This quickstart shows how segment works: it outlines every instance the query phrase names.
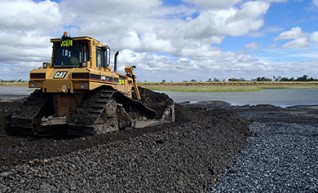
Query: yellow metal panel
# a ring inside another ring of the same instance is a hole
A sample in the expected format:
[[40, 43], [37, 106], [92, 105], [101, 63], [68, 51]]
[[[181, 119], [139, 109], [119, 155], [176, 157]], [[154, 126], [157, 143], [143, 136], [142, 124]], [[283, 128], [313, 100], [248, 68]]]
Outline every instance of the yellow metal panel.
[[44, 73], [48, 70], [47, 69], [43, 69], [42, 67], [40, 68], [34, 69], [29, 73]]
[[[93, 90], [99, 87], [107, 85], [108, 84], [103, 84], [98, 82], [94, 82], [90, 81], [89, 84], [89, 90]], [[109, 85], [107, 86], [111, 86], [113, 85]]]
[[47, 79], [57, 79], [55, 80], [62, 79], [71, 79], [71, 73], [70, 73], [72, 69], [64, 68], [60, 69], [54, 69], [48, 70], [47, 75]]
[[48, 80], [44, 81], [43, 85], [44, 91], [51, 93], [73, 93], [73, 88], [72, 81], [70, 80], [66, 80], [60, 79], [62, 80], [53, 79], [55, 80]]

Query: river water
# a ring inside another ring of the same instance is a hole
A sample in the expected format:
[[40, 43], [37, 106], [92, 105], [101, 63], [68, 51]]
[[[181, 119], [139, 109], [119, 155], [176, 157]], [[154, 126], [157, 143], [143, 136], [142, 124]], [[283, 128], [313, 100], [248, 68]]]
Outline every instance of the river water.
[[[283, 107], [295, 105], [309, 105], [318, 104], [318, 89], [265, 89], [265, 90], [250, 92], [179, 92], [157, 91], [159, 92], [163, 92], [167, 94], [176, 102], [183, 102], [188, 101], [192, 102], [205, 101], [225, 101], [234, 105], [243, 105], [270, 104]], [[30, 94], [34, 90], [24, 87], [0, 87], [0, 99], [17, 98], [21, 98], [26, 96]]]
[[250, 92], [163, 92], [167, 94], [177, 102], [190, 101], [190, 102], [207, 101], [225, 101], [234, 105], [243, 105], [270, 104], [283, 107], [295, 105], [309, 105], [318, 104], [318, 89], [265, 89], [265, 90]]

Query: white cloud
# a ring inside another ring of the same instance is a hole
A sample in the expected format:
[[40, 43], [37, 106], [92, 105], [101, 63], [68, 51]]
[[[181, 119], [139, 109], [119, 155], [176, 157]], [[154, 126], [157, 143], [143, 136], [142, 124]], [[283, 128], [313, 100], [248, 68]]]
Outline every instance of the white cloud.
[[54, 2], [49, 1], [45, 1], [37, 3], [30, 0], [2, 0], [0, 8], [0, 22], [1, 24], [0, 29], [6, 29], [6, 30], [10, 29], [19, 30], [39, 28], [50, 28], [55, 26], [59, 24], [61, 19], [61, 15], [59, 11], [58, 4]]
[[307, 33], [303, 32], [301, 28], [299, 27], [294, 27], [290, 29], [290, 30], [282, 32], [275, 38], [276, 41], [287, 40], [289, 40], [281, 46], [283, 47], [281, 48], [304, 48], [309, 46], [312, 44], [318, 43], [318, 32]]
[[301, 38], [297, 38], [284, 44], [283, 46], [282, 44], [282, 48], [303, 48], [307, 47], [308, 43], [307, 38], [305, 37], [299, 37]]
[[248, 1], [241, 6], [241, 10], [237, 13], [236, 17], [242, 19], [240, 18], [258, 19], [266, 13], [269, 7], [269, 4], [265, 2], [257, 1]]
[[[56, 30], [61, 23], [61, 14], [59, 11], [59, 7], [57, 3], [49, 1], [42, 1], [37, 3], [30, 0], [2, 0], [0, 8], [0, 65], [14, 68], [22, 64], [30, 65], [29, 67], [21, 68], [26, 70], [39, 65], [42, 61], [50, 61], [51, 56], [51, 48], [49, 40], [51, 34], [56, 32]], [[24, 74], [27, 76], [28, 72]]]
[[185, 0], [185, 2], [189, 2], [192, 3], [202, 9], [226, 9], [230, 8], [236, 4], [242, 1], [240, 0], [234, 0], [218, 1], [214, 0], [209, 1], [205, 0]]
[[260, 44], [256, 42], [251, 42], [253, 43], [246, 44], [244, 47], [250, 50], [254, 50], [259, 49], [261, 45]]
[[[0, 63], [2, 72], [19, 71], [20, 76], [24, 70], [24, 79], [28, 79], [28, 72], [31, 68], [40, 66], [42, 62], [50, 60], [51, 46], [49, 41], [50, 37], [60, 37], [64, 29], [70, 32], [72, 36], [89, 35], [109, 45], [112, 49], [121, 51], [118, 59], [121, 71], [125, 65], [137, 65], [136, 74], [143, 80], [159, 81], [163, 79], [176, 81], [193, 79], [204, 80], [213, 77], [222, 78], [251, 76], [255, 78], [261, 72], [275, 72], [275, 67], [269, 60], [261, 59], [245, 54], [226, 51], [221, 49], [223, 41], [229, 36], [238, 36], [261, 37], [269, 33], [276, 33], [283, 28], [264, 26], [264, 16], [268, 11], [271, 3], [285, 2], [285, 0], [259, 0], [253, 1], [239, 0], [219, 1], [213, 0], [209, 1], [203, 0], [184, 0], [185, 4], [180, 4], [176, 6], [164, 6], [163, 0], [109, 0], [105, 1], [97, 0], [88, 1], [82, 0], [62, 0], [58, 3], [51, 0], [36, 2], [29, 0], [1, 0], [0, 5]], [[298, 48], [310, 45], [318, 41], [317, 33], [304, 33], [299, 26], [278, 35], [275, 41], [281, 41], [284, 48]], [[261, 48], [256, 38], [244, 47], [251, 50]]]
[[128, 48], [136, 50], [144, 50], [158, 52], [173, 52], [174, 50], [169, 40], [159, 39], [156, 35], [155, 33], [149, 33], [143, 34], [138, 35], [136, 31], [131, 31], [119, 41], [121, 47], [124, 48]]
[[311, 42], [316, 43], [318, 43], [318, 31], [314, 32], [310, 35], [310, 38], [309, 38]]
[[77, 13], [81, 13], [85, 15], [101, 17], [119, 15], [128, 15], [137, 13], [140, 14], [145, 13], [143, 12], [149, 13], [149, 10], [156, 8], [161, 5], [161, 0], [133, 0], [135, 1], [127, 0], [109, 0], [105, 1], [97, 0], [90, 0], [89, 3], [85, 0], [76, 0], [76, 3], [74, 3], [74, 0], [63, 0], [61, 3], [62, 10], [66, 13], [69, 12], [73, 12], [76, 10]]
[[131, 31], [127, 33], [126, 33], [124, 37], [122, 39], [121, 38], [119, 42], [123, 48], [128, 48], [138, 50], [141, 48], [141, 41], [136, 31]]
[[178, 55], [186, 57], [191, 57], [189, 58], [196, 57], [215, 57], [219, 58], [221, 54], [221, 51], [216, 49], [212, 49], [212, 48], [206, 45], [205, 46], [195, 47], [196, 48], [191, 47], [187, 47], [180, 49]]
[[0, 36], [2, 37], [0, 40], [0, 68], [1, 72], [0, 79], [9, 80], [16, 80], [20, 79], [27, 80], [29, 75], [29, 71], [40, 66], [44, 62], [50, 62], [51, 56], [51, 47], [49, 41], [49, 36], [45, 36], [41, 34], [36, 31], [17, 31], [11, 32], [0, 30]]
[[174, 50], [173, 46], [172, 46], [170, 41], [169, 40], [159, 39], [156, 35], [155, 33], [147, 33], [149, 34], [144, 34], [143, 38], [142, 36], [142, 40], [144, 47], [144, 49], [150, 51], [167, 52], [173, 52]]
[[253, 31], [257, 30], [262, 26], [264, 22], [262, 16], [265, 14], [269, 7], [269, 4], [264, 2], [258, 1], [250, 1], [243, 4], [239, 9], [234, 7], [224, 10], [211, 10], [203, 11], [198, 17], [193, 19], [186, 23], [183, 29], [186, 33], [186, 38], [205, 38], [217, 35], [222, 35], [239, 36], [247, 34]]
[[289, 0], [261, 0], [263, 1], [273, 3], [279, 3], [286, 2]]
[[276, 37], [276, 40], [283, 40], [294, 39], [303, 37], [305, 35], [301, 28], [297, 26], [298, 27], [293, 27], [291, 30], [280, 33], [278, 37]]
[[313, 4], [317, 7], [318, 7], [318, 0], [313, 0]]
[[[262, 17], [267, 10], [269, 5], [263, 2], [247, 2], [243, 4], [238, 8], [230, 7], [226, 10], [205, 10], [196, 18], [190, 18], [197, 11], [192, 8], [187, 8], [180, 5], [182, 11], [175, 9], [162, 7], [158, 1], [153, 0], [144, 7], [140, 7], [130, 4], [123, 6], [124, 1], [110, 1], [109, 7], [116, 10], [116, 18], [110, 13], [103, 9], [107, 4], [103, 3], [94, 9], [100, 9], [105, 11], [99, 16], [100, 22], [93, 21], [96, 20], [95, 15], [88, 15], [84, 17], [81, 15], [85, 8], [82, 4], [84, 0], [80, 0], [75, 6], [70, 6], [71, 0], [66, 0], [61, 3], [62, 10], [74, 18], [73, 24], [76, 20], [79, 26], [75, 26], [71, 34], [88, 34], [104, 40], [114, 49], [119, 50], [127, 48], [139, 51], [168, 52], [177, 56], [184, 56], [189, 53], [189, 57], [198, 56], [205, 57], [212, 56], [221, 51], [216, 51], [209, 45], [222, 43], [225, 35], [243, 35], [259, 28], [263, 23]], [[233, 1], [230, 5], [234, 5], [237, 1]], [[186, 20], [180, 18], [189, 16]], [[129, 12], [125, 10], [129, 8]], [[197, 3], [204, 3], [203, 1]]]
[[0, 30], [0, 35], [1, 39], [0, 41], [0, 45], [5, 45], [11, 47], [18, 47], [16, 46], [24, 47], [24, 49], [29, 49], [27, 48], [31, 46], [38, 47], [46, 47], [50, 44], [48, 43], [49, 39], [49, 36], [43, 36], [36, 31], [16, 31], [15, 33], [11, 33], [7, 31], [3, 30]]

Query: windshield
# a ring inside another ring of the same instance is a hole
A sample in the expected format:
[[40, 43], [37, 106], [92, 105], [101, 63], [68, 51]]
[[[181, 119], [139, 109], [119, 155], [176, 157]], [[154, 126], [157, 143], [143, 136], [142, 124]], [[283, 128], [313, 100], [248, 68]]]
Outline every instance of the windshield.
[[80, 66], [81, 63], [88, 61], [89, 56], [87, 43], [83, 42], [78, 42], [72, 41], [72, 43], [66, 46], [60, 43], [56, 43], [54, 46], [53, 57], [53, 66], [56, 67], [76, 67]]

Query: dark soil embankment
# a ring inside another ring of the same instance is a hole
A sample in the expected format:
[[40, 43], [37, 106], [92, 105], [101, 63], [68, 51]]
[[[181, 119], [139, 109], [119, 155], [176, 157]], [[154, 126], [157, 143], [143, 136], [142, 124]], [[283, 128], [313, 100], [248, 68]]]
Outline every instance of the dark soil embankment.
[[[146, 105], [148, 107], [155, 110], [157, 115], [156, 118], [159, 119], [160, 119], [164, 112], [166, 108], [167, 107], [173, 104], [174, 102], [169, 96], [163, 93], [154, 92], [154, 91], [142, 87], [138, 87], [140, 94], [142, 103]], [[135, 92], [133, 92], [133, 98], [135, 99], [137, 98], [135, 94]]]
[[29, 191], [48, 191], [52, 190], [59, 191], [115, 191], [174, 191], [197, 192], [206, 190], [218, 180], [216, 176], [230, 166], [233, 158], [244, 146], [246, 142], [246, 136], [250, 134], [247, 126], [247, 122], [231, 111], [218, 109], [208, 110], [204, 108], [190, 105], [176, 105], [176, 122], [168, 124], [141, 129], [135, 129], [114, 133], [83, 138], [64, 139], [44, 138], [37, 139], [25, 137], [8, 136], [4, 130], [6, 126], [4, 117], [10, 115], [19, 102], [2, 102], [0, 106], [0, 152], [1, 156], [0, 163], [0, 192], [12, 192], [20, 190]]

